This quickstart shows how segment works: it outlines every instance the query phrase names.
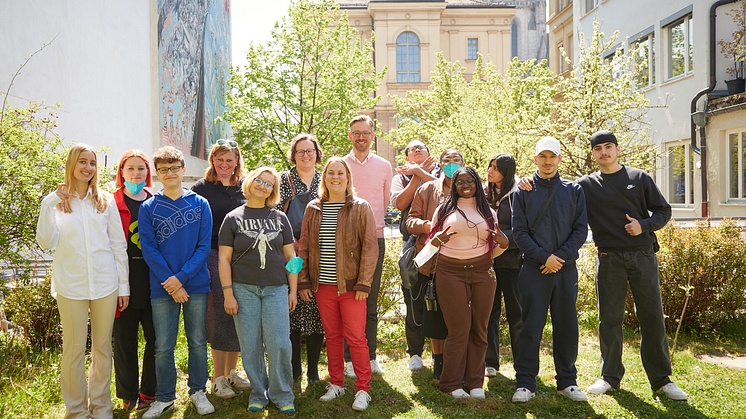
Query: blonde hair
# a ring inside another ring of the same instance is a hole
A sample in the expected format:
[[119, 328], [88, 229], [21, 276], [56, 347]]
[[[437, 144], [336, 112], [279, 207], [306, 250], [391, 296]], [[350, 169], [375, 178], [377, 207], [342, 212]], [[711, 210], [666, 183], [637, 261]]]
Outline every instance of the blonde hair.
[[327, 171], [330, 164], [337, 162], [342, 164], [345, 168], [347, 180], [347, 186], [345, 192], [345, 197], [356, 196], [356, 193], [353, 184], [352, 176], [350, 168], [346, 161], [342, 157], [334, 156], [327, 161], [322, 172], [322, 177], [319, 188], [319, 196], [322, 201], [329, 201], [329, 192], [326, 186]]
[[[67, 192], [79, 194], [86, 192], [90, 189], [94, 205], [98, 213], [103, 213], [108, 207], [108, 200], [109, 194], [104, 191], [99, 191], [98, 186], [98, 170], [96, 169], [92, 177], [88, 182], [88, 188], [84, 191], [78, 191], [75, 187], [74, 171], [78, 160], [83, 151], [88, 151], [92, 153], [97, 162], [96, 152], [91, 146], [84, 144], [76, 144], [69, 150], [65, 166], [64, 182], [67, 184]], [[65, 200], [56, 207], [65, 213], [71, 213], [72, 211], [69, 200]]]
[[351, 120], [349, 124], [350, 130], [352, 130], [352, 127], [355, 123], [360, 122], [367, 122], [371, 128], [372, 131], [375, 131], [375, 127], [373, 119], [367, 115], [358, 115]]
[[233, 147], [228, 144], [214, 144], [212, 147], [208, 157], [209, 165], [204, 176], [205, 180], [214, 184], [219, 180], [214, 165], [214, 157], [225, 152], [233, 152], [235, 156], [237, 163], [233, 173], [230, 179], [230, 185], [237, 185], [239, 181], [245, 174], [241, 155], [238, 147]]
[[262, 173], [269, 173], [274, 177], [273, 185], [274, 185], [269, 196], [265, 200], [265, 206], [274, 207], [280, 202], [280, 177], [277, 171], [272, 167], [261, 167], [254, 170], [245, 178], [242, 185], [242, 189], [244, 196], [248, 199], [250, 195], [250, 187]]

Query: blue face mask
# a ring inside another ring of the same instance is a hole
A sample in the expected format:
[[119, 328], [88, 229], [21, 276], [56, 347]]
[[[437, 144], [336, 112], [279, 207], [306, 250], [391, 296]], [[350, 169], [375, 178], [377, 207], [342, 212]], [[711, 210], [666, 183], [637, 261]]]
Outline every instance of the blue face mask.
[[138, 184], [133, 183], [131, 182], [125, 181], [124, 184], [130, 192], [134, 195], [136, 195], [142, 191], [146, 185], [146, 182], [142, 182]]
[[444, 173], [448, 178], [452, 178], [452, 176], [456, 170], [463, 167], [459, 165], [454, 163], [450, 163], [443, 167], [442, 169]]

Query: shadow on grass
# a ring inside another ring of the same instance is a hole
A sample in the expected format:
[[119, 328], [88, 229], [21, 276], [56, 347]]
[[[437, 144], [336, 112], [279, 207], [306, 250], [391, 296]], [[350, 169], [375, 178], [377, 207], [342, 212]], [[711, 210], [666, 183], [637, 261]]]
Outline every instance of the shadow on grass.
[[606, 394], [616, 400], [620, 407], [630, 412], [631, 416], [642, 418], [673, 417], [698, 418], [711, 418], [689, 404], [685, 401], [676, 401], [669, 399], [664, 396], [658, 396], [661, 403], [667, 409], [663, 412], [659, 407], [649, 403], [640, 398], [634, 393], [623, 389], [619, 389]]

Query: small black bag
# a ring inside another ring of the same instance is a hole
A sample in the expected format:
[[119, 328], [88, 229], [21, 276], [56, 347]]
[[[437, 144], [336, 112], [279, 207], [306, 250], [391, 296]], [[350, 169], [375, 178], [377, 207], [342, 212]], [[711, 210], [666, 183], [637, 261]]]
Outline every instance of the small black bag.
[[291, 189], [292, 197], [286, 204], [284, 211], [288, 219], [293, 230], [293, 234], [296, 240], [300, 240], [303, 219], [306, 208], [311, 199], [311, 194], [308, 192], [297, 194], [292, 177], [288, 171], [287, 178]]
[[413, 262], [417, 254], [417, 250], [415, 244], [417, 236], [410, 236], [409, 240], [403, 245], [398, 263], [402, 280], [401, 284], [404, 289], [411, 289], [418, 281], [418, 269]]

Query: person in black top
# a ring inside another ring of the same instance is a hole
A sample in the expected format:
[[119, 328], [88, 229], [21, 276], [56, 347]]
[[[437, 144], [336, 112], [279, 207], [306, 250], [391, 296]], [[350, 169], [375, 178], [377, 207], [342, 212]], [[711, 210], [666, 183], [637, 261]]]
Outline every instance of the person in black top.
[[213, 362], [213, 380], [212, 393], [221, 398], [233, 398], [236, 394], [231, 387], [241, 390], [250, 388], [250, 383], [235, 371], [240, 351], [240, 347], [232, 316], [228, 315], [224, 309], [224, 299], [219, 277], [218, 260], [218, 234], [226, 214], [247, 203], [242, 191], [242, 179], [245, 174], [242, 165], [242, 161], [236, 142], [220, 139], [211, 149], [208, 159], [210, 164], [203, 179], [198, 180], [192, 187], [192, 191], [204, 197], [209, 203], [213, 218], [213, 223], [210, 255], [207, 263], [210, 276], [210, 291], [205, 323], [206, 338], [210, 345]]
[[599, 315], [599, 336], [601, 355], [601, 377], [587, 389], [590, 394], [602, 394], [619, 387], [625, 370], [622, 361], [623, 335], [622, 328], [628, 284], [635, 302], [635, 313], [640, 326], [642, 361], [653, 391], [675, 400], [686, 400], [688, 396], [669, 379], [672, 372], [662, 306], [658, 264], [655, 254], [657, 243], [654, 231], [664, 227], [671, 217], [671, 208], [649, 175], [644, 170], [620, 165], [617, 159], [620, 149], [614, 134], [606, 129], [593, 134], [590, 141], [594, 160], [599, 164], [600, 171], [583, 177], [578, 181], [587, 196], [588, 219], [598, 251], [596, 281]]

